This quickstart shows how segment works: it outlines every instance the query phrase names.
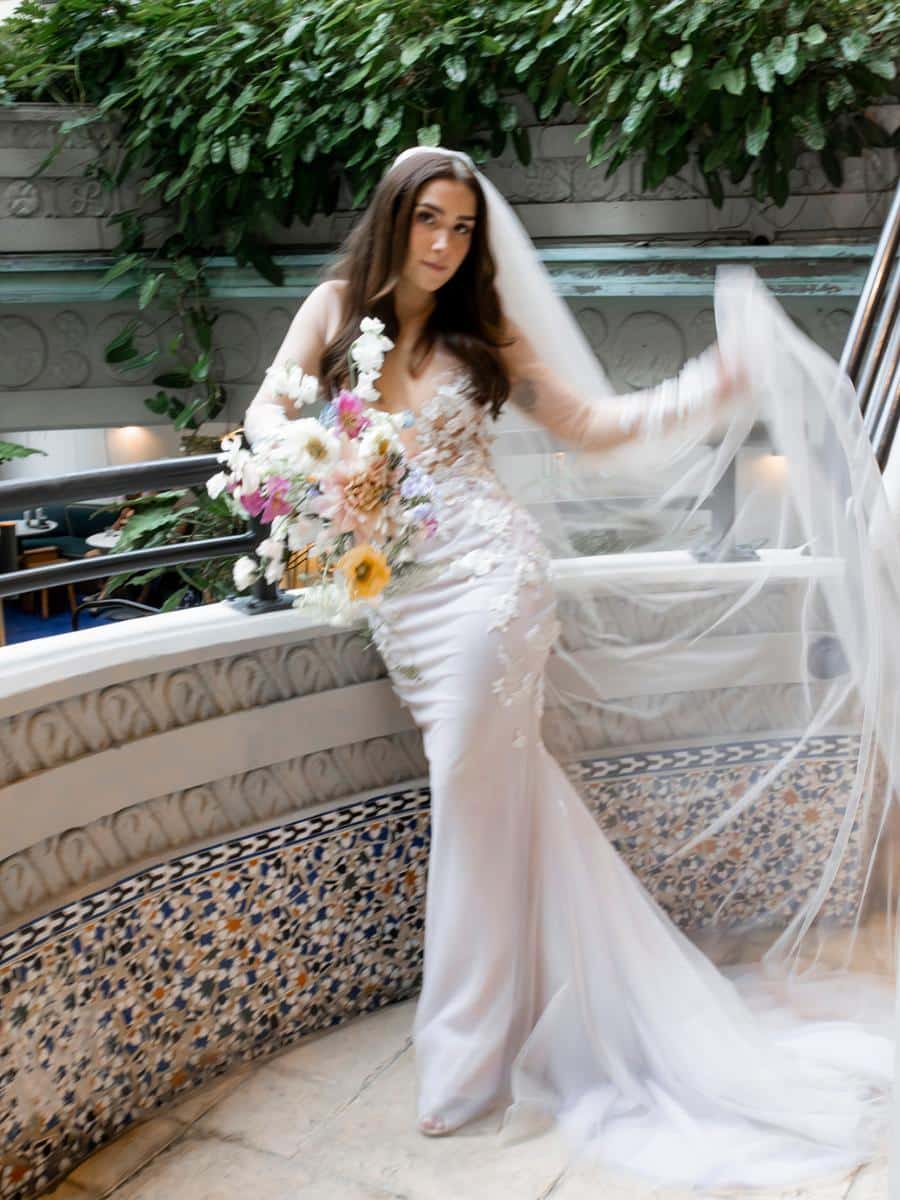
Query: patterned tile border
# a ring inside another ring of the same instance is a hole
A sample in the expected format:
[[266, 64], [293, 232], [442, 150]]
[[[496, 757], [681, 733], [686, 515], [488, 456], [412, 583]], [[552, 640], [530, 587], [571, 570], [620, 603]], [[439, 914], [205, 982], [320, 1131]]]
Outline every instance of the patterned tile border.
[[[306, 1034], [415, 993], [420, 982], [429, 827], [429, 791], [409, 786], [356, 801], [174, 858], [46, 914], [0, 940], [0, 1200], [27, 1200], [41, 1194], [99, 1146], [238, 1063], [269, 1055]], [[568, 764], [576, 783], [619, 849], [677, 921], [701, 926], [725, 895], [734, 920], [748, 919], [784, 885], [789, 894], [809, 885], [828, 848], [822, 816], [841, 812], [855, 761], [857, 739], [833, 735], [811, 743], [765, 804], [723, 838], [721, 860], [711, 872], [708, 858], [666, 862], [665, 844], [709, 820], [721, 800], [754, 779], [783, 749], [782, 739], [769, 738], [704, 747], [618, 754]], [[849, 913], [859, 887], [858, 860], [851, 852], [832, 892], [832, 916]], [[812, 842], [803, 814], [815, 806], [820, 837]], [[747, 886], [734, 890], [736, 871], [747, 874]]]

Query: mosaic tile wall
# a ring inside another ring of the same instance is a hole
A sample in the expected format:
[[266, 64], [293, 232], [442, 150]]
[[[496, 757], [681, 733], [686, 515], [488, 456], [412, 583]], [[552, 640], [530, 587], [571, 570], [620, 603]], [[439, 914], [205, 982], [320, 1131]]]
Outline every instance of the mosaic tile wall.
[[[420, 983], [430, 799], [426, 788], [399, 789], [177, 857], [34, 920], [0, 940], [0, 1199], [23, 1200], [40, 1195], [98, 1146], [237, 1063], [270, 1054], [305, 1034], [415, 993]], [[724, 840], [721, 868], [703, 876], [693, 859], [661, 866], [667, 842], [708, 818], [718, 798], [745, 787], [780, 750], [777, 738], [682, 750], [620, 754], [573, 764], [570, 768], [585, 797], [630, 863], [681, 924], [702, 925], [743, 866], [756, 865], [751, 884], [731, 901], [735, 920], [752, 917], [772, 890], [811, 880], [823, 858], [829, 826], [822, 815], [841, 809], [856, 749], [854, 738], [818, 738], [770, 806]], [[851, 908], [859, 884], [853, 855], [834, 889], [833, 912]], [[810, 844], [813, 809], [820, 838]]]

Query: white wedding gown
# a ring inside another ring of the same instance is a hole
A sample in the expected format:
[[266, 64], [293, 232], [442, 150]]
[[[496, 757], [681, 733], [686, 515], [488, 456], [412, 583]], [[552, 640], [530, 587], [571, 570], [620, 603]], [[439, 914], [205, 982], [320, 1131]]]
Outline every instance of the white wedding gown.
[[617, 855], [563, 770], [542, 742], [543, 670], [559, 630], [547, 553], [534, 518], [513, 500], [490, 466], [490, 415], [472, 399], [464, 370], [445, 376], [415, 420], [418, 460], [435, 482], [439, 531], [417, 549], [418, 575], [390, 590], [366, 615], [398, 694], [422, 730], [430, 771], [432, 813], [423, 981], [414, 1024], [419, 1113], [456, 1127], [493, 1109], [503, 1113], [505, 1133], [526, 1134], [542, 1120], [555, 1117], [576, 1148], [608, 1164], [662, 1180], [708, 1185], [785, 1183], [848, 1168], [877, 1154], [884, 1130], [893, 1051], [888, 1040], [849, 1023], [765, 1018], [751, 1011], [738, 989], [679, 931]]

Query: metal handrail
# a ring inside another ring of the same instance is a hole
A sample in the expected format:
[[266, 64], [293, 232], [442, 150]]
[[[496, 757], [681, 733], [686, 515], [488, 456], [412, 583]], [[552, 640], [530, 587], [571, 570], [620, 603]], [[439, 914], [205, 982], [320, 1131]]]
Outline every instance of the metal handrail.
[[51, 478], [33, 478], [0, 482], [0, 510], [9, 507], [27, 507], [33, 504], [62, 503], [167, 487], [186, 487], [205, 482], [220, 466], [216, 453], [158, 460], [142, 463], [92, 469]]
[[885, 471], [900, 421], [900, 254], [900, 183], [898, 183], [890, 209], [879, 239], [842, 353], [841, 364], [855, 384], [860, 406], [879, 468]]
[[24, 569], [0, 574], [0, 598], [17, 595], [23, 592], [75, 583], [127, 572], [233, 556], [252, 552], [259, 540], [255, 532], [140, 549], [121, 553], [67, 561], [63, 563]]
[[863, 353], [867, 344], [874, 317], [881, 301], [893, 261], [896, 257], [900, 238], [900, 183], [898, 183], [891, 206], [870, 264], [869, 269], [845, 343], [840, 362], [841, 367], [856, 383]]
[[[0, 482], [0, 509], [90, 499], [98, 496], [169, 487], [187, 487], [205, 482], [220, 466], [217, 455], [212, 454], [159, 460], [148, 463], [101, 468], [45, 479]], [[0, 573], [0, 599], [27, 591], [76, 583], [121, 573], [251, 553], [262, 536], [251, 518], [249, 532], [146, 548], [9, 572]], [[259, 580], [244, 606], [247, 612], [263, 611], [275, 602], [278, 594], [275, 586]]]

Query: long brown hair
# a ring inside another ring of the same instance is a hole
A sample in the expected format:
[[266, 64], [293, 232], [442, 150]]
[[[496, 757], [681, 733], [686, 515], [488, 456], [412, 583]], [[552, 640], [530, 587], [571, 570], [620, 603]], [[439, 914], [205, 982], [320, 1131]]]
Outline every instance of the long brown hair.
[[349, 383], [347, 354], [351, 343], [359, 336], [360, 319], [373, 315], [384, 322], [386, 335], [395, 340], [399, 330], [392, 293], [404, 267], [416, 199], [423, 186], [434, 179], [459, 180], [469, 185], [476, 199], [476, 219], [469, 250], [454, 275], [436, 291], [434, 306], [410, 355], [414, 374], [418, 372], [439, 337], [454, 356], [470, 368], [475, 387], [475, 401], [489, 406], [495, 418], [509, 394], [510, 382], [497, 349], [504, 344], [502, 310], [494, 284], [496, 267], [488, 245], [487, 206], [477, 178], [464, 162], [438, 152], [413, 155], [383, 175], [365, 212], [346, 239], [330, 277], [344, 280], [342, 326], [322, 355], [321, 374], [327, 392], [334, 393]]

